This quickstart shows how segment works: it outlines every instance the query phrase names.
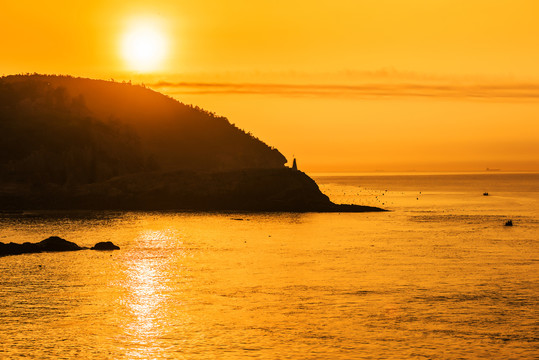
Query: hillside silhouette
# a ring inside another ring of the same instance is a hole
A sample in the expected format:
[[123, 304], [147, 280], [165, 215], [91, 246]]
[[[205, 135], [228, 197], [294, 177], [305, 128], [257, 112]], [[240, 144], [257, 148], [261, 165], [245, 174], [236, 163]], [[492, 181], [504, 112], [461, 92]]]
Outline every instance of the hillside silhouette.
[[233, 125], [225, 118], [196, 107], [187, 105], [139, 85], [61, 76], [37, 75], [17, 75], [0, 78], [0, 210], [43, 209], [192, 210], [300, 211], [376, 211], [381, 209], [353, 205], [347, 206], [333, 204], [319, 189], [316, 183], [301, 171], [285, 167], [286, 159], [279, 151]]
[[[164, 171], [191, 170], [218, 171], [251, 168], [282, 168], [287, 159], [278, 151], [233, 125], [227, 119], [195, 107], [186, 105], [164, 95], [139, 85], [61, 76], [33, 75], [21, 75], [0, 78], [0, 131], [2, 135], [0, 164], [3, 175], [31, 178], [41, 181], [66, 182], [92, 182], [104, 180], [122, 174], [158, 169]], [[78, 171], [73, 172], [75, 163]]]

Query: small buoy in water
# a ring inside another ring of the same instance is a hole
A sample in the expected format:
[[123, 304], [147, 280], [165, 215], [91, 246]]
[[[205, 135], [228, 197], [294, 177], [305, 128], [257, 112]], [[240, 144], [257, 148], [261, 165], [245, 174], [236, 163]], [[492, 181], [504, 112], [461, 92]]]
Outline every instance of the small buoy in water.
[[489, 193], [488, 192], [484, 192], [483, 195], [484, 196], [489, 196]]
[[512, 220], [508, 220], [507, 222], [506, 220], [505, 226], [513, 226], [513, 224]]

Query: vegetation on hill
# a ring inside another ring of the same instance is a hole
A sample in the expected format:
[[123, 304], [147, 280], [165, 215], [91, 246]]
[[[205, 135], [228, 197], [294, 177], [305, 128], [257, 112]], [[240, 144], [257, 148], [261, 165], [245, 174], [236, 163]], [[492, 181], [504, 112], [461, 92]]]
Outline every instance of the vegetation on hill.
[[218, 171], [251, 168], [282, 168], [286, 162], [284, 156], [256, 138], [231, 124], [227, 119], [195, 107], [189, 106], [142, 86], [107, 81], [76, 78], [65, 76], [22, 75], [0, 78], [0, 180], [26, 181], [44, 183], [92, 183], [125, 174], [159, 169], [165, 171], [188, 170]]

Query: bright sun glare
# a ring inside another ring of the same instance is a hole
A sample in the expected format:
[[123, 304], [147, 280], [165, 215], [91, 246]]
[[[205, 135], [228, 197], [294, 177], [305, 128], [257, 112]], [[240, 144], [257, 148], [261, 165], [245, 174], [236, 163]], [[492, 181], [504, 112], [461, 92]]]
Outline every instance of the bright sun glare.
[[149, 72], [158, 70], [164, 59], [167, 54], [167, 40], [164, 33], [157, 23], [149, 21], [144, 21], [138, 20], [129, 25], [121, 40], [121, 49], [122, 55], [126, 62], [130, 70], [141, 72]]

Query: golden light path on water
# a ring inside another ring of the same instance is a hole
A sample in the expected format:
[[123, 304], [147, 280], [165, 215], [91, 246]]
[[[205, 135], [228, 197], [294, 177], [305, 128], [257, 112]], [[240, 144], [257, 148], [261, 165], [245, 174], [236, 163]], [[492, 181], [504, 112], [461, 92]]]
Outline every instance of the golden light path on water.
[[[140, 248], [150, 250], [150, 255], [142, 256], [138, 253], [131, 254], [125, 270], [126, 281], [121, 285], [125, 288], [124, 302], [130, 315], [129, 322], [125, 324], [125, 334], [132, 338], [133, 348], [127, 348], [129, 358], [151, 358], [159, 355], [164, 349], [156, 345], [162, 334], [162, 329], [166, 327], [168, 318], [166, 313], [167, 303], [172, 290], [169, 286], [171, 273], [169, 269], [171, 257], [164, 254], [166, 244], [177, 241], [178, 233], [170, 229], [164, 230], [143, 230], [135, 240]], [[185, 255], [181, 250], [174, 255], [182, 257]], [[174, 290], [181, 293], [181, 287]], [[177, 245], [182, 245], [180, 240]]]

